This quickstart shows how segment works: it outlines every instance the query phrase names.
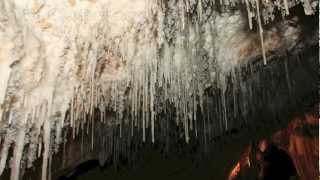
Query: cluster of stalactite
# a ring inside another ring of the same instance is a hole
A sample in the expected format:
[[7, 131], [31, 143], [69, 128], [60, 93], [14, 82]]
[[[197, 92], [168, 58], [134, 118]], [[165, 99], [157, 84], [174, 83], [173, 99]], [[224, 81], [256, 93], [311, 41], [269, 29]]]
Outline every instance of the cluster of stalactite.
[[[74, 139], [80, 130], [89, 132], [90, 126], [93, 140], [94, 124], [97, 119], [109, 125], [118, 133], [117, 137], [126, 139], [123, 144], [134, 144], [140, 136], [143, 143], [149, 139], [152, 143], [169, 141], [174, 131], [177, 139], [183, 138], [187, 144], [192, 139], [200, 136], [203, 140], [202, 144], [207, 147], [212, 138], [246, 122], [238, 122], [230, 121], [232, 116], [237, 117], [245, 116], [250, 110], [249, 106], [253, 105], [253, 86], [260, 87], [258, 78], [247, 83], [240, 67], [234, 62], [226, 62], [216, 61], [215, 50], [220, 44], [214, 40], [217, 34], [216, 19], [220, 11], [230, 11], [242, 6], [247, 8], [250, 29], [256, 25], [259, 29], [264, 63], [266, 63], [266, 53], [263, 46], [263, 23], [268, 23], [274, 19], [277, 11], [281, 12], [284, 16], [289, 14], [289, 8], [301, 3], [304, 7], [306, 14], [313, 14], [317, 3], [309, 0], [297, 1], [290, 0], [276, 1], [259, 0], [231, 1], [189, 0], [185, 1], [169, 0], [150, 3], [150, 9], [146, 18], [142, 19], [140, 23], [134, 25], [120, 37], [107, 42], [106, 36], [108, 31], [106, 26], [97, 27], [92, 39], [76, 39], [79, 51], [77, 55], [76, 73], [82, 74], [77, 83], [71, 84], [72, 93], [61, 99], [55, 100], [55, 84], [65, 78], [57, 72], [55, 78], [48, 80], [52, 87], [46, 90], [46, 100], [30, 108], [26, 106], [28, 99], [24, 97], [22, 90], [19, 94], [21, 101], [17, 107], [0, 108], [0, 117], [7, 120], [2, 123], [1, 138], [0, 175], [8, 163], [8, 152], [14, 143], [14, 150], [11, 165], [11, 180], [16, 180], [22, 176], [19, 172], [21, 168], [31, 167], [36, 158], [43, 157], [43, 166], [42, 179], [46, 180], [48, 176], [48, 168], [53, 154], [59, 150], [59, 145], [67, 140], [62, 138], [64, 127], [72, 127]], [[123, 77], [111, 80], [104, 80], [102, 74], [105, 64], [104, 56], [116, 58], [120, 65], [125, 67]], [[108, 146], [115, 143], [109, 139], [115, 135], [105, 136], [101, 134], [106, 148], [113, 147], [109, 152], [112, 156], [120, 147]], [[53, 104], [58, 104], [62, 101], [70, 101], [69, 105], [61, 107], [60, 111], [53, 109]], [[115, 120], [109, 120], [105, 115], [110, 111], [115, 112]], [[69, 71], [61, 65], [59, 71]], [[8, 6], [8, 14], [13, 15]], [[96, 146], [92, 142], [91, 149]], [[110, 129], [105, 129], [107, 135]]]
[[[229, 96], [227, 84], [230, 79], [226, 78], [231, 74], [233, 98], [238, 90], [244, 95], [248, 90], [248, 86], [244, 85], [238, 74], [237, 65], [231, 63], [224, 65], [215, 59], [215, 50], [219, 45], [215, 40], [217, 32], [215, 17], [219, 14], [214, 9], [214, 1], [160, 1], [150, 10], [151, 18], [134, 27], [132, 32], [125, 34], [119, 43], [119, 47], [124, 50], [121, 54], [128, 67], [128, 78], [120, 82], [111, 83], [107, 92], [111, 92], [111, 103], [108, 107], [116, 112], [120, 127], [122, 119], [128, 119], [128, 123], [135, 127], [139, 126], [143, 133], [142, 137], [145, 141], [146, 134], [150, 133], [152, 142], [155, 142], [154, 127], [155, 121], [160, 121], [157, 115], [174, 109], [175, 113], [173, 117], [175, 123], [184, 128], [184, 137], [186, 142], [190, 140], [189, 131], [194, 131], [197, 137], [197, 112], [205, 114], [206, 98], [206, 92], [220, 95], [216, 105], [222, 106], [219, 113], [222, 118], [219, 132], [229, 130], [226, 96]], [[252, 28], [251, 18], [256, 19], [256, 23], [260, 30], [262, 48], [263, 50], [262, 23], [261, 17], [264, 23], [268, 23], [277, 8], [284, 11], [283, 15], [289, 15], [289, 8], [302, 2], [290, 1], [277, 2], [263, 1], [261, 6], [265, 7], [272, 6], [273, 10], [261, 8], [262, 17], [259, 13], [260, 6], [258, 1], [246, 1], [246, 6], [248, 10], [250, 26]], [[243, 114], [247, 112], [246, 108], [248, 103], [245, 98], [240, 103], [234, 98], [234, 107], [241, 106]], [[304, 1], [305, 14], [313, 14], [311, 3]], [[234, 7], [242, 3], [226, 2], [219, 5]], [[266, 57], [263, 49], [264, 64], [266, 64]], [[152, 132], [145, 132], [149, 128]]]

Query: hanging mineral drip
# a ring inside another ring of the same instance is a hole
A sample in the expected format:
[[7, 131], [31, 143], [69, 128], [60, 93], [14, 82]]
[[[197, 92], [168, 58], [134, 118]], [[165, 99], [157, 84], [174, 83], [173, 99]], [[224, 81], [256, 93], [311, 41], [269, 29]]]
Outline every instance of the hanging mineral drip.
[[289, 57], [285, 57], [284, 63], [285, 69], [286, 78], [288, 89], [291, 96], [292, 91], [292, 87], [291, 82], [290, 74], [288, 65]]
[[[217, 50], [220, 42], [213, 42], [220, 34], [213, 32], [213, 28], [220, 28], [216, 22], [220, 15], [216, 15], [214, 3], [219, 1], [197, 0], [156, 0], [160, 9], [153, 9], [154, 1], [148, 0], [147, 7], [151, 9], [145, 16], [132, 23], [124, 33], [116, 37], [112, 37], [110, 33], [113, 27], [104, 15], [98, 23], [100, 30], [84, 38], [79, 30], [73, 37], [65, 37], [70, 45], [64, 51], [71, 51], [62, 55], [67, 57], [61, 65], [66, 72], [65, 77], [61, 78], [60, 89], [65, 96], [56, 98], [67, 102], [69, 106], [57, 107], [53, 105], [56, 97], [50, 94], [43, 94], [44, 98], [34, 102], [25, 113], [25, 117], [16, 117], [20, 109], [16, 107], [5, 107], [7, 102], [1, 102], [7, 98], [7, 83], [1, 91], [0, 121], [8, 128], [1, 131], [0, 176], [11, 158], [11, 180], [18, 180], [22, 173], [21, 168], [25, 158], [29, 168], [32, 163], [42, 156], [42, 180], [50, 179], [50, 173], [53, 153], [58, 152], [60, 143], [66, 145], [68, 128], [72, 128], [72, 140], [76, 140], [77, 135], [81, 130], [81, 152], [86, 152], [84, 143], [85, 129], [91, 141], [91, 149], [95, 148], [93, 143], [101, 142], [105, 151], [103, 156], [119, 161], [120, 156], [129, 154], [131, 144], [138, 147], [135, 137], [139, 137], [139, 141], [147, 142], [150, 138], [152, 143], [170, 143], [171, 133], [178, 128], [176, 137], [183, 139], [187, 143], [194, 140], [204, 141], [204, 146], [208, 147], [213, 136], [233, 128], [233, 122], [229, 118], [233, 107], [233, 118], [244, 117], [253, 110], [253, 94], [257, 92], [256, 84], [245, 82], [233, 72], [231, 91], [227, 85], [228, 80], [224, 62], [218, 62], [219, 58]], [[302, 4], [307, 15], [313, 14], [317, 1], [304, 0], [294, 1], [290, 0], [276, 1], [244, 0], [240, 1], [232, 0], [220, 0], [221, 12], [235, 10], [236, 5], [245, 4], [248, 12], [249, 29], [253, 28], [253, 19], [257, 20], [264, 64], [267, 63], [262, 22], [268, 23], [271, 16], [278, 10], [285, 11], [285, 15], [289, 15], [289, 10], [297, 4]], [[23, 16], [19, 14], [15, 17], [14, 3], [7, 0], [0, 2], [1, 17], [8, 17], [8, 27], [17, 22], [12, 32], [19, 33], [18, 28], [23, 27], [28, 21], [21, 23], [15, 18]], [[285, 70], [289, 92], [292, 87], [287, 61], [285, 61]], [[22, 36], [17, 35], [18, 42], [29, 38], [24, 37], [28, 28], [24, 28]], [[87, 13], [84, 8], [80, 8], [82, 21], [87, 18]], [[99, 119], [101, 124], [106, 125], [106, 129], [98, 127], [95, 117]], [[41, 80], [40, 84], [46, 81], [45, 73], [41, 71]], [[18, 44], [15, 49], [22, 49], [29, 44]], [[15, 68], [14, 63], [11, 68], [5, 69], [9, 74]], [[207, 92], [214, 94], [214, 101], [210, 100]], [[108, 111], [114, 112], [114, 117], [108, 118]], [[100, 130], [103, 137], [94, 137]], [[70, 87], [64, 87], [62, 83], [70, 83]], [[23, 152], [28, 152], [28, 158], [24, 157]], [[13, 151], [13, 158], [7, 156], [11, 154], [11, 147]], [[119, 46], [118, 38], [124, 46]], [[98, 66], [100, 60], [102, 65], [100, 70]], [[25, 142], [25, 138], [30, 138], [29, 142]], [[39, 60], [46, 59], [39, 55]], [[20, 65], [26, 63], [21, 59]], [[25, 55], [28, 51], [20, 53]], [[74, 61], [71, 66], [69, 61]], [[8, 81], [6, 76], [3, 81]], [[15, 19], [11, 23], [10, 18]], [[95, 116], [96, 111], [100, 113]], [[55, 115], [59, 116], [53, 119]]]
[[286, 15], [289, 15], [289, 11], [288, 0], [283, 0], [284, 5], [285, 9]]
[[2, 121], [3, 111], [2, 107], [0, 107], [0, 123]]
[[1, 151], [0, 164], [0, 175], [2, 175], [5, 169], [7, 162], [9, 150], [13, 141], [12, 136], [12, 132], [13, 134], [12, 130], [7, 130], [7, 133], [5, 137], [4, 141], [2, 145]]
[[250, 0], [245, 0], [246, 7], [248, 16], [249, 27], [252, 31], [253, 26], [252, 21], [252, 17], [253, 17], [252, 13], [250, 9], [250, 5], [248, 1]]
[[198, 0], [198, 15], [200, 23], [202, 22], [203, 16], [202, 18], [203, 14], [203, 11], [202, 0]]
[[19, 180], [20, 176], [20, 164], [22, 157], [25, 144], [26, 126], [26, 122], [28, 118], [29, 114], [30, 113], [26, 113], [24, 120], [24, 122], [21, 122], [21, 126], [19, 130], [15, 144], [16, 144], [14, 149], [13, 156], [13, 160], [11, 166], [11, 175], [10, 180]]
[[51, 135], [51, 123], [49, 119], [48, 118], [45, 122], [44, 127], [44, 137], [43, 141], [44, 147], [43, 157], [42, 168], [42, 180], [47, 180], [48, 176], [48, 171], [47, 173], [48, 167], [48, 161], [50, 153], [50, 147], [51, 141], [50, 143]]
[[259, 29], [260, 39], [262, 51], [263, 61], [265, 66], [267, 63], [266, 54], [264, 44], [263, 28], [262, 26], [260, 12], [259, 0], [255, 0], [256, 4], [257, 17], [258, 21]]

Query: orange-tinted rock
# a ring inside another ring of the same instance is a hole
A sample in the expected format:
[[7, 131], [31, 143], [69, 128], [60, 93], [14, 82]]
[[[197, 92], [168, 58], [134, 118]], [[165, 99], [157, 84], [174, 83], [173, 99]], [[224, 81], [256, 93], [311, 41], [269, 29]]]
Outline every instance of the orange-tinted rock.
[[[319, 135], [318, 137], [319, 124], [317, 110], [315, 107], [311, 112], [309, 112], [302, 116], [297, 116], [288, 124], [287, 128], [276, 132], [272, 136], [270, 142], [264, 139], [260, 141], [258, 147], [260, 153], [257, 153], [256, 159], [262, 166], [267, 165], [268, 167], [268, 162], [263, 162], [263, 153], [271, 144], [277, 148], [286, 152], [291, 159], [294, 165], [297, 172], [297, 176], [302, 180], [314, 180], [318, 179], [319, 175], [318, 167], [319, 153]], [[238, 162], [235, 166], [234, 166], [229, 175], [229, 180], [234, 180], [238, 178], [241, 171], [245, 171], [251, 166], [241, 166], [242, 160], [244, 156], [243, 154]], [[265, 174], [263, 167], [260, 170], [259, 174], [264, 176]], [[250, 156], [250, 152], [247, 156], [249, 158]], [[244, 154], [249, 151], [246, 150]]]
[[70, 5], [71, 7], [72, 5], [72, 7], [76, 5], [76, 0], [68, 0], [68, 1]]
[[[318, 179], [319, 174], [318, 170], [319, 148], [319, 139], [318, 134], [319, 122], [317, 116], [316, 109], [314, 109], [313, 112], [310, 112], [303, 116], [297, 117], [289, 124], [288, 129], [278, 132], [273, 136], [272, 140], [276, 142], [278, 141], [283, 142], [287, 141], [288, 144], [281, 147], [286, 150], [292, 159], [293, 161], [299, 176], [301, 180], [311, 180]], [[285, 142], [281, 144], [286, 144]]]

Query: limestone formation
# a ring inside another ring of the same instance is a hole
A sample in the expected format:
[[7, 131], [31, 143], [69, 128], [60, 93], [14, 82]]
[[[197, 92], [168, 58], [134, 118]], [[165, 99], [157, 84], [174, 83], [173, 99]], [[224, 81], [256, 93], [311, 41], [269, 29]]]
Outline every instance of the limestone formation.
[[[11, 180], [19, 180], [21, 169], [30, 167], [37, 158], [43, 157], [43, 170], [42, 179], [47, 180], [49, 175], [50, 158], [66, 140], [62, 134], [68, 127], [72, 127], [74, 137], [78, 135], [79, 129], [85, 131], [90, 123], [94, 129], [94, 122], [98, 120], [106, 123], [111, 127], [120, 127], [119, 138], [129, 130], [132, 137], [138, 128], [143, 132], [141, 138], [143, 142], [150, 138], [154, 144], [161, 138], [156, 132], [157, 126], [165, 123], [165, 118], [160, 117], [173, 109], [175, 113], [168, 119], [183, 129], [181, 137], [188, 143], [190, 139], [198, 136], [198, 112], [205, 113], [209, 103], [206, 99], [208, 93], [217, 94], [220, 98], [210, 106], [217, 107], [216, 116], [201, 127], [220, 134], [232, 127], [227, 114], [230, 110], [226, 103], [227, 96], [235, 97], [238, 92], [244, 97], [252, 96], [250, 89], [237, 75], [241, 64], [246, 64], [249, 58], [262, 57], [264, 64], [268, 64], [268, 55], [273, 51], [285, 47], [293, 47], [300, 37], [301, 29], [299, 25], [292, 27], [285, 19], [279, 22], [281, 30], [272, 27], [278, 13], [284, 17], [290, 14], [290, 9], [297, 6], [303, 6], [306, 15], [315, 15], [319, 1], [313, 0], [166, 0], [6, 0], [0, 0], [0, 150], [0, 176], [7, 165], [11, 168]], [[239, 101], [234, 98], [234, 106], [241, 108], [242, 114], [235, 112], [234, 117], [246, 114], [250, 98]], [[115, 120], [109, 122], [105, 115], [109, 112], [115, 112]], [[233, 85], [232, 94], [227, 92], [230, 74]], [[11, 146], [15, 150], [12, 157], [7, 156]], [[272, 26], [266, 32], [264, 28], [267, 24]], [[252, 44], [258, 45], [252, 49]]]

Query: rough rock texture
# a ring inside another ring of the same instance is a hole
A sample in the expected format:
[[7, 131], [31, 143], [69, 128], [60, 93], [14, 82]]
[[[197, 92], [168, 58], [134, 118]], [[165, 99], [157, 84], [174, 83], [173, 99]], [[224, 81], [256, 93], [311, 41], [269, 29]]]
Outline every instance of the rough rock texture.
[[298, 116], [291, 122], [286, 130], [280, 131], [273, 135], [272, 139], [277, 145], [286, 150], [292, 159], [297, 170], [297, 174], [299, 175], [299, 179], [304, 180], [311, 179], [315, 179], [319, 178], [319, 164], [317, 160], [319, 159], [319, 136], [318, 138], [319, 130], [319, 116], [318, 111], [319, 107], [317, 104], [312, 111], [307, 113], [303, 116]]
[[[169, 127], [179, 126], [176, 132], [176, 139], [184, 139], [188, 143], [194, 138], [200, 136], [206, 140], [201, 144], [206, 146], [210, 139], [232, 129], [248, 123], [245, 119], [254, 109], [256, 93], [266, 93], [259, 82], [262, 77], [258, 76], [249, 82], [245, 71], [252, 71], [249, 67], [252, 60], [262, 57], [264, 64], [268, 63], [274, 53], [283, 54], [290, 50], [292, 56], [298, 56], [297, 49], [315, 44], [316, 30], [306, 34], [303, 16], [316, 14], [318, 1], [305, 0], [297, 1], [258, 1], [249, 0], [236, 2], [232, 1], [178, 1], [170, 0], [166, 1], [92, 0], [53, 0], [41, 1], [1, 0], [0, 5], [0, 120], [1, 149], [0, 160], [0, 175], [9, 164], [11, 171], [11, 180], [17, 180], [22, 175], [19, 171], [32, 166], [36, 158], [42, 157], [42, 180], [47, 179], [53, 154], [58, 152], [61, 145], [67, 141], [65, 134], [71, 126], [73, 139], [81, 132], [91, 130], [92, 141], [91, 148], [95, 146], [94, 125], [95, 119], [104, 122], [124, 140], [110, 153], [119, 152], [123, 144], [137, 143], [141, 138], [143, 143], [150, 138], [151, 142], [166, 142], [169, 136]], [[303, 7], [304, 13], [299, 16], [292, 15], [288, 20], [277, 20], [277, 17], [289, 15], [289, 8]], [[288, 71], [285, 75], [290, 92], [293, 86]], [[115, 113], [113, 120], [108, 119], [106, 115], [110, 111]], [[115, 143], [106, 136], [106, 145]], [[14, 155], [9, 152], [12, 146]], [[310, 29], [318, 28], [314, 24]], [[285, 66], [290, 59], [286, 59]], [[103, 162], [106, 155], [102, 155]], [[209, 110], [214, 106], [214, 111]], [[315, 60], [310, 57], [309, 61]]]
[[[319, 129], [319, 113], [318, 115], [319, 103], [312, 108], [308, 109], [304, 108], [301, 113], [295, 113], [293, 119], [289, 122], [288, 126], [276, 132], [272, 135], [260, 141], [258, 147], [252, 144], [244, 151], [239, 160], [230, 173], [228, 179], [231, 180], [235, 180], [248, 179], [248, 174], [253, 173], [249, 171], [258, 171], [262, 178], [260, 179], [266, 178], [267, 168], [266, 166], [272, 166], [275, 164], [269, 164], [275, 162], [262, 162], [267, 160], [264, 160], [256, 154], [260, 154], [263, 146], [263, 151], [272, 146], [287, 154], [295, 168], [295, 172], [291, 175], [303, 180], [315, 180], [319, 178], [319, 171], [318, 173], [319, 166], [318, 162], [319, 156], [319, 139], [318, 135]], [[282, 163], [285, 166], [279, 168], [279, 173], [287, 174], [286, 163]], [[263, 152], [264, 154], [269, 153], [268, 155], [272, 156], [274, 152]], [[274, 175], [273, 179], [279, 178], [279, 175], [273, 174]], [[258, 163], [261, 167], [257, 168]], [[278, 163], [282, 162], [279, 159]]]

